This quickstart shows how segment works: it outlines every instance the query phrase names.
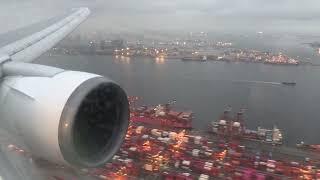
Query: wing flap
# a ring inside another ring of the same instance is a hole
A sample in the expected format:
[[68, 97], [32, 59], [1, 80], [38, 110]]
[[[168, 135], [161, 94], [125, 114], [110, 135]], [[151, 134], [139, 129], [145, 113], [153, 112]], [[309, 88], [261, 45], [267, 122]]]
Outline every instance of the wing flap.
[[12, 61], [28, 62], [32, 61], [51, 48], [71, 32], [82, 22], [87, 18], [90, 13], [89, 8], [80, 8], [69, 16], [58, 22], [39, 32], [33, 34], [27, 37], [5, 46], [0, 49], [0, 54], [2, 54], [10, 56]]

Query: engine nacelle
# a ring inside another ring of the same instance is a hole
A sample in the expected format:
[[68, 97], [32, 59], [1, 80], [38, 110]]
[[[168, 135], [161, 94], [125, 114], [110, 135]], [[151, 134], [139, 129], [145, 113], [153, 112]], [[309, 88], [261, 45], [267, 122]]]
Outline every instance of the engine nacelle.
[[8, 131], [16, 141], [35, 156], [54, 162], [75, 166], [84, 167], [95, 167], [103, 164], [112, 158], [119, 148], [125, 136], [128, 125], [129, 113], [128, 101], [126, 94], [122, 88], [112, 81], [104, 77], [97, 75], [88, 73], [71, 71], [65, 71], [50, 77], [31, 77], [11, 76], [5, 77], [0, 85], [0, 126]]

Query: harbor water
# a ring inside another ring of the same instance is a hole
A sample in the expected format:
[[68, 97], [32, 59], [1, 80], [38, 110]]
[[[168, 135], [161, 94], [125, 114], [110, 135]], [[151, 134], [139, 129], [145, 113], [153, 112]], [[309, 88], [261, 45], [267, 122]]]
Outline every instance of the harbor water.
[[[309, 66], [279, 66], [260, 64], [213, 62], [185, 62], [178, 60], [169, 60], [148, 58], [144, 57], [128, 58], [117, 58], [110, 56], [79, 56], [56, 55], [52, 56], [42, 56], [38, 62], [42, 64], [52, 65], [68, 69], [86, 71], [107, 76], [116, 81], [125, 88], [129, 95], [139, 96], [143, 98], [143, 103], [150, 105], [151, 104], [164, 103], [173, 99], [177, 100], [176, 106], [184, 110], [192, 110], [195, 114], [193, 125], [196, 129], [206, 130], [210, 122], [219, 118], [227, 104], [232, 106], [234, 113], [241, 108], [247, 108], [246, 115], [246, 124], [248, 128], [254, 129], [258, 126], [269, 128], [275, 125], [283, 131], [284, 137], [284, 143], [288, 143], [292, 145], [303, 140], [308, 143], [319, 143], [320, 135], [318, 130], [320, 125], [319, 117], [320, 91], [320, 68]], [[295, 86], [278, 85], [284, 81], [293, 81], [298, 84]]]

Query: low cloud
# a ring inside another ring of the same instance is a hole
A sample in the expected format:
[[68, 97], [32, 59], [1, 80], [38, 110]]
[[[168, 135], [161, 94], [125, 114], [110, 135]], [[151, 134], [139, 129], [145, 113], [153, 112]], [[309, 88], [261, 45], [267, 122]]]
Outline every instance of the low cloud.
[[263, 0], [160, 0], [156, 1], [144, 0], [75, 0], [14, 0], [8, 1], [4, 0], [0, 0], [0, 22], [3, 23], [0, 32], [11, 30], [18, 27], [45, 19], [66, 11], [72, 7], [87, 6], [91, 8], [93, 13], [90, 19], [82, 26], [84, 30], [105, 30], [116, 31], [121, 30], [125, 31], [158, 30], [190, 30], [241, 29], [256, 30], [271, 29], [294, 30], [298, 31], [303, 30], [320, 30], [317, 26], [317, 22], [320, 15], [320, 1], [316, 0], [271, 0], [267, 1]]

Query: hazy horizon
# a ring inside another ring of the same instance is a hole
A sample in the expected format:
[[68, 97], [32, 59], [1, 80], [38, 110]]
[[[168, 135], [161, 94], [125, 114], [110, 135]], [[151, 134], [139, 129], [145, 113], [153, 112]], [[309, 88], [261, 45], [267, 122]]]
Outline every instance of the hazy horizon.
[[233, 33], [250, 31], [279, 32], [286, 32], [317, 35], [317, 33], [320, 29], [317, 25], [317, 20], [320, 16], [320, 2], [315, 0], [309, 0], [305, 1], [293, 0], [266, 1], [260, 0], [201, 0], [197, 1], [185, 0], [170, 0], [154, 1], [142, 0], [132, 1], [128, 0], [112, 1], [94, 0], [90, 1], [84, 0], [58, 0], [54, 1], [44, 0], [14, 0], [10, 1], [0, 0], [0, 19], [3, 24], [0, 33], [6, 32], [50, 18], [63, 13], [74, 7], [86, 6], [92, 10], [92, 14], [88, 21], [83, 24], [79, 30], [83, 32], [105, 30], [109, 32], [129, 32], [140, 33], [146, 31], [157, 31], [174, 32], [181, 31], [185, 32], [192, 31], [213, 31]]

